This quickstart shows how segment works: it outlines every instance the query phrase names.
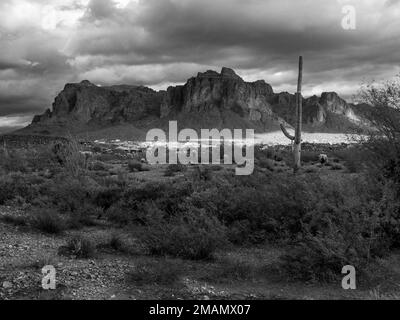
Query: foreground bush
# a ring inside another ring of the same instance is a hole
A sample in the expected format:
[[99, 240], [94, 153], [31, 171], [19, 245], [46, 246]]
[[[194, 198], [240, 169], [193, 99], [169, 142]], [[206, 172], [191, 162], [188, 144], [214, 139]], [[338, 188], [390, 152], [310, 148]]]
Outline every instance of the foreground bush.
[[59, 234], [66, 230], [66, 224], [64, 220], [59, 216], [57, 212], [49, 209], [38, 209], [33, 215], [31, 223], [32, 227], [43, 232], [50, 234]]
[[162, 255], [169, 255], [188, 259], [197, 260], [207, 259], [211, 258], [214, 252], [226, 244], [225, 227], [215, 218], [205, 213], [204, 211], [193, 208], [189, 208], [185, 214], [169, 217], [164, 217], [163, 213], [154, 208], [154, 211], [147, 218], [147, 227], [141, 238], [142, 243], [147, 247], [151, 254]]
[[28, 176], [25, 176], [19, 173], [9, 173], [11, 174], [4, 175], [0, 177], [0, 205], [4, 205], [7, 201], [12, 200], [17, 197], [23, 198], [28, 201], [32, 201], [39, 194], [38, 187], [39, 179], [32, 178]]
[[59, 255], [74, 256], [81, 259], [86, 259], [94, 257], [96, 253], [96, 248], [92, 241], [86, 238], [79, 236], [75, 236], [71, 238], [67, 242], [66, 246], [60, 247], [59, 251]]
[[374, 203], [363, 202], [361, 203], [342, 203], [339, 208], [328, 207], [323, 204], [318, 204], [315, 210], [307, 214], [303, 220], [303, 232], [294, 245], [289, 247], [287, 254], [282, 257], [281, 269], [291, 278], [300, 280], [337, 281], [341, 276], [341, 269], [346, 265], [353, 265], [361, 276], [366, 275], [369, 265], [379, 258], [388, 253], [393, 241], [385, 229], [386, 219], [382, 214], [381, 203]]

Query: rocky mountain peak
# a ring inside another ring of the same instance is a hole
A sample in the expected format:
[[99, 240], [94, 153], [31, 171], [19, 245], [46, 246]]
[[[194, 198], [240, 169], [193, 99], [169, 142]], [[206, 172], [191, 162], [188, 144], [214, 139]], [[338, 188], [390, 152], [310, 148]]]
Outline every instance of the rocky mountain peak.
[[96, 87], [97, 86], [93, 84], [88, 80], [84, 80], [80, 82], [80, 85], [83, 86], [91, 87], [92, 86]]
[[[259, 131], [270, 131], [278, 128], [279, 123], [295, 124], [296, 96], [287, 92], [275, 93], [270, 85], [263, 80], [252, 82], [246, 82], [230, 68], [223, 67], [220, 73], [209, 70], [189, 79], [184, 85], [170, 87], [165, 91], [158, 92], [144, 86], [119, 85], [104, 87], [97, 86], [87, 80], [73, 84], [67, 84], [64, 89], [55, 99], [52, 110], [48, 110], [43, 114], [34, 118], [33, 126], [39, 126], [45, 124], [54, 124], [73, 127], [77, 122], [81, 128], [94, 123], [102, 126], [123, 123], [129, 123], [135, 125], [139, 123], [163, 123], [167, 120], [177, 120], [186, 128], [254, 128]], [[352, 107], [335, 92], [324, 92], [321, 97], [315, 96], [303, 99], [303, 120], [306, 128], [322, 130], [326, 127], [330, 130], [342, 130], [342, 123], [353, 123], [358, 120], [353, 111]]]
[[221, 71], [221, 75], [223, 78], [227, 78], [239, 80], [243, 80], [242, 78], [238, 76], [234, 70], [226, 67], [223, 67]]

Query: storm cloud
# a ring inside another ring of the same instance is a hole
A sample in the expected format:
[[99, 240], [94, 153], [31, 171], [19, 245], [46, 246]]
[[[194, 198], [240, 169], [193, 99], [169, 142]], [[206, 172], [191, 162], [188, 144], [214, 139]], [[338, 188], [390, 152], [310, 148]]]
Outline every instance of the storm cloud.
[[[164, 89], [173, 84], [182, 83], [198, 72], [210, 69], [220, 70], [222, 66], [231, 67], [247, 81], [262, 79], [271, 84], [275, 91], [295, 91], [297, 57], [303, 54], [305, 61], [305, 95], [318, 94], [324, 91], [335, 91], [347, 98], [352, 97], [364, 80], [389, 78], [400, 72], [400, 1], [390, 0], [307, 0], [303, 1], [285, 0], [120, 0], [55, 0], [5, 0], [0, 2], [0, 116], [10, 122], [10, 116], [25, 119], [50, 107], [55, 95], [62, 89], [65, 83], [86, 79], [100, 85], [123, 83], [147, 85], [157, 89]], [[345, 16], [344, 6], [354, 6], [356, 14], [356, 30], [345, 30], [342, 26], [342, 21]]]

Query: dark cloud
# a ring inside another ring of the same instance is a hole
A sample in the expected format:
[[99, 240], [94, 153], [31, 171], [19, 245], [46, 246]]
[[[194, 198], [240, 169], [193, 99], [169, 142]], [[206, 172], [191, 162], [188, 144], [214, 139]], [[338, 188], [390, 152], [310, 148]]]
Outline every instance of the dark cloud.
[[[13, 9], [13, 2], [5, 0], [0, 5], [0, 115], [39, 112], [50, 106], [53, 98], [66, 82], [88, 79], [99, 84], [125, 83], [150, 85], [156, 88], [164, 88], [173, 83], [181, 83], [198, 72], [208, 69], [219, 69], [223, 66], [232, 67], [247, 80], [252, 81], [261, 78], [271, 83], [276, 91], [284, 90], [293, 91], [296, 80], [296, 66], [298, 54], [305, 57], [305, 94], [334, 90], [350, 98], [364, 79], [390, 77], [400, 70], [400, 17], [399, 0], [379, 1], [343, 0], [331, 1], [309, 0], [300, 1], [284, 0], [147, 0], [131, 1], [111, 0], [21, 1], [29, 5], [30, 14], [23, 19]], [[357, 29], [349, 31], [342, 28], [343, 5], [355, 6], [357, 17]], [[57, 13], [45, 24], [51, 28], [43, 27], [43, 9], [46, 5]]]

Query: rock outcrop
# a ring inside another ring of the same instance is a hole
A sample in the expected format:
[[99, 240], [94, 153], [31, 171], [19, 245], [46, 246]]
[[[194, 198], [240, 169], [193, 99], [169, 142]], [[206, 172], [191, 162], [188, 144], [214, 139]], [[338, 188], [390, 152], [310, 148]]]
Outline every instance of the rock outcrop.
[[209, 71], [202, 73], [188, 80], [184, 86], [170, 87], [168, 89], [161, 107], [161, 118], [167, 118], [171, 116], [176, 116], [180, 113], [189, 115], [195, 113], [202, 113], [223, 114], [227, 112], [233, 112], [245, 120], [264, 123], [274, 117], [271, 106], [268, 102], [274, 94], [271, 86], [263, 81], [251, 82], [253, 83], [246, 82], [241, 78], [232, 70], [224, 67], [221, 72]]
[[[147, 123], [151, 123], [154, 128], [154, 121], [165, 122], [169, 120], [177, 120], [181, 127], [197, 128], [254, 128], [259, 131], [272, 131], [281, 123], [294, 124], [295, 110], [295, 96], [286, 92], [280, 93], [274, 93], [272, 87], [264, 81], [246, 82], [231, 69], [223, 67], [220, 73], [209, 70], [188, 80], [186, 84], [180, 86], [170, 87], [165, 91], [158, 92], [146, 87], [125, 85], [104, 87], [97, 86], [86, 80], [76, 84], [67, 84], [64, 89], [55, 99], [52, 110], [47, 110], [44, 114], [34, 117], [31, 127], [36, 127], [53, 125], [69, 128], [85, 128], [91, 125], [109, 126], [126, 123], [135, 125], [140, 123], [142, 127]], [[351, 106], [334, 92], [324, 93], [319, 97], [313, 96], [304, 100], [304, 113], [303, 120], [307, 129], [326, 129], [340, 131], [345, 130], [343, 124], [349, 125], [360, 122], [360, 118], [356, 114]]]
[[55, 98], [52, 111], [48, 110], [42, 115], [34, 117], [33, 124], [44, 123], [54, 123], [64, 125], [72, 125], [76, 123], [87, 124], [91, 123], [106, 124], [111, 124], [123, 122], [134, 122], [152, 116], [159, 117], [160, 107], [163, 98], [163, 94], [146, 87], [126, 86], [99, 87], [86, 80], [76, 84], [67, 84], [62, 92]]
[[[319, 97], [314, 95], [308, 98], [303, 98], [303, 125], [306, 130], [332, 131], [343, 132], [362, 124], [363, 120], [361, 114], [355, 111], [352, 105], [348, 104], [344, 99], [340, 98], [338, 94], [334, 92], [325, 92]], [[285, 92], [277, 94], [272, 102], [274, 114], [275, 113], [286, 121], [291, 124], [295, 123], [296, 102], [295, 95]]]

